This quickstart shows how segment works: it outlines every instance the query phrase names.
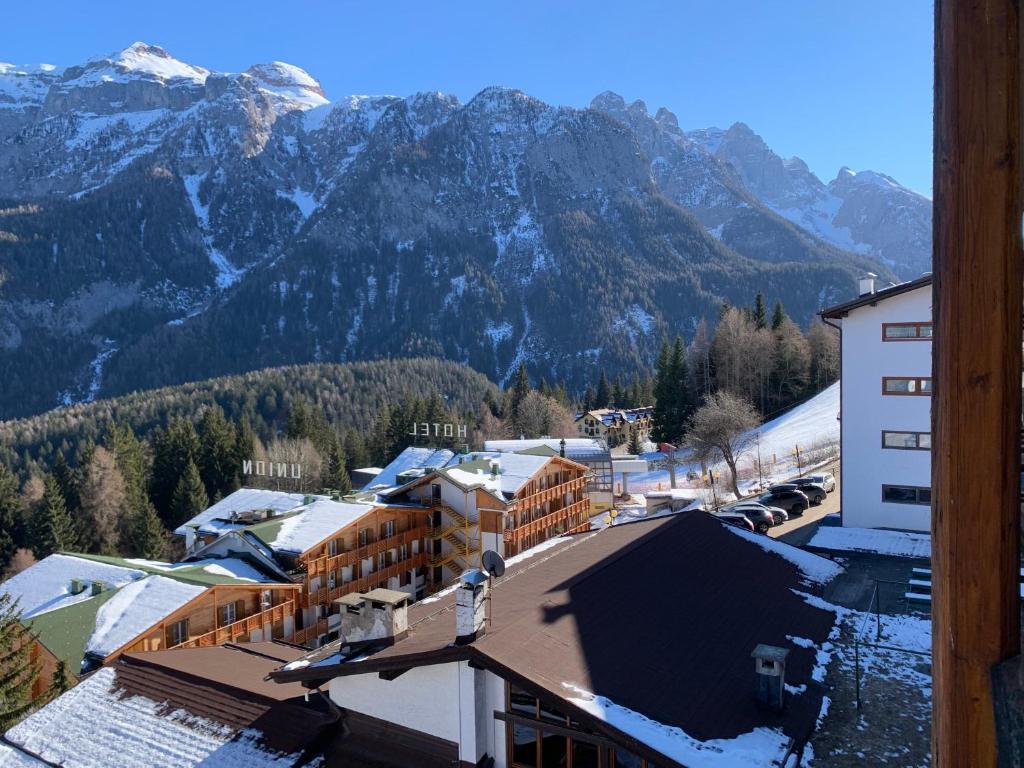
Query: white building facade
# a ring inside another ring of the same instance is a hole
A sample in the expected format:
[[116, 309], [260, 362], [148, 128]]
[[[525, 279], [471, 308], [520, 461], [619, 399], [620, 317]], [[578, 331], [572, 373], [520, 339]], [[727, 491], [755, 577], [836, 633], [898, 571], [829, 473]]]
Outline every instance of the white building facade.
[[932, 356], [932, 295], [931, 276], [876, 290], [874, 274], [860, 280], [860, 297], [821, 312], [823, 320], [841, 330], [841, 513], [843, 526], [930, 531]]

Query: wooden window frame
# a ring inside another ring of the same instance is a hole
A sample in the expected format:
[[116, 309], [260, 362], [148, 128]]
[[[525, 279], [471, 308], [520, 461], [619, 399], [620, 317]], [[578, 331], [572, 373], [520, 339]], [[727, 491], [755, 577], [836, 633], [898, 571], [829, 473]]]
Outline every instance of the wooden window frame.
[[[881, 430], [881, 446], [883, 450], [929, 451], [931, 450], [931, 446], [923, 447], [920, 444], [922, 435], [927, 435], [930, 439], [931, 433], [926, 431], [906, 430]], [[916, 436], [917, 446], [895, 446], [887, 445], [885, 439], [887, 434], [907, 434]]]
[[[897, 504], [913, 506], [925, 506], [930, 507], [931, 503], [930, 496], [932, 488], [928, 486], [916, 486], [896, 484], [882, 484], [881, 499], [883, 503], [892, 504]], [[916, 491], [915, 498], [918, 500], [912, 501], [895, 501], [890, 499], [886, 499], [885, 494], [887, 488], [896, 488]], [[929, 495], [929, 501], [925, 502], [920, 501], [920, 491], [928, 491]]]
[[[933, 328], [933, 323], [930, 321], [918, 321], [916, 322], [900, 322], [882, 323], [881, 330], [881, 337], [883, 342], [932, 341], [933, 335], [923, 335], [921, 331], [924, 327]], [[911, 327], [916, 329], [916, 335], [905, 337], [888, 337], [886, 334], [887, 329], [892, 327], [899, 327], [906, 328]]]
[[[934, 390], [934, 385], [930, 376], [882, 376], [881, 394], [884, 396], [909, 397], [932, 397]], [[890, 381], [914, 381], [918, 383], [917, 392], [895, 392], [887, 391], [886, 384]], [[922, 385], [926, 380], [931, 386], [930, 390], [925, 392]]]
[[[190, 633], [189, 620], [188, 617], [172, 622], [171, 621], [170, 634], [172, 645], [176, 646], [188, 641], [190, 638]], [[182, 638], [177, 637], [176, 630], [180, 626], [184, 626], [184, 633]]]

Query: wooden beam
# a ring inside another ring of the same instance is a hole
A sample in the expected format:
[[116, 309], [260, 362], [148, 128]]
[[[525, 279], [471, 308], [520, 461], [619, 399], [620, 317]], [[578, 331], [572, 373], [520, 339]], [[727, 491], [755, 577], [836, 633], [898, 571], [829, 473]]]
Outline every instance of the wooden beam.
[[995, 768], [998, 760], [990, 673], [995, 664], [1020, 653], [1019, 578], [1022, 270], [1021, 265], [1021, 97], [1019, 7], [1017, 0], [936, 0], [935, 13], [934, 205], [934, 313], [932, 430], [933, 634], [933, 766]]

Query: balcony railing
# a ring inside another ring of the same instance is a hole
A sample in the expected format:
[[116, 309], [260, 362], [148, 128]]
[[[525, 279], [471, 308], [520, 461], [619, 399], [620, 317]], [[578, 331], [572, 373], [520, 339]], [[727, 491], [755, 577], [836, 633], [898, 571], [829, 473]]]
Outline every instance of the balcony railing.
[[519, 544], [524, 539], [533, 534], [544, 531], [553, 526], [563, 522], [569, 523], [564, 532], [569, 533], [589, 529], [589, 499], [585, 498], [546, 515], [512, 529], [506, 529], [504, 533], [504, 541]]
[[551, 501], [563, 498], [566, 493], [571, 493], [575, 499], [584, 490], [587, 480], [586, 475], [533, 493], [516, 500], [516, 506], [517, 510], [527, 510]]
[[400, 575], [404, 572], [424, 566], [428, 563], [428, 555], [424, 552], [419, 552], [382, 569], [376, 570], [360, 578], [345, 582], [340, 582], [333, 588], [325, 586], [313, 591], [307, 591], [301, 599], [302, 607], [311, 607], [319, 605], [326, 605], [343, 595], [355, 592], [366, 592], [381, 582]]
[[412, 542], [423, 539], [429, 536], [429, 528], [422, 526], [402, 532], [397, 532], [392, 536], [374, 541], [361, 546], [333, 556], [326, 555], [316, 558], [312, 558], [306, 561], [306, 573], [309, 578], [336, 570], [376, 556], [381, 552], [404, 544], [411, 547]]
[[293, 616], [295, 611], [295, 602], [289, 599], [288, 601], [253, 614], [240, 620], [186, 640], [168, 648], [191, 648], [213, 646], [234, 641], [242, 637], [250, 635], [253, 631], [262, 630], [268, 624], [272, 626], [282, 621], [287, 617]]

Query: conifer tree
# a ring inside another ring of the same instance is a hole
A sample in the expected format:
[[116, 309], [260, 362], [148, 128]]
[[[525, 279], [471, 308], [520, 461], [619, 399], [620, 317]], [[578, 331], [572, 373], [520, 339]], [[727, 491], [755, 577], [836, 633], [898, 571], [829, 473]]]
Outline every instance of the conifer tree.
[[787, 315], [782, 304], [781, 300], [777, 300], [774, 306], [771, 326], [773, 331], [778, 331], [782, 326], [787, 317]]
[[79, 545], [77, 534], [73, 521], [67, 510], [64, 497], [56, 480], [52, 474], [48, 474], [45, 479], [44, 492], [40, 507], [33, 518], [33, 551], [37, 558], [41, 559], [58, 551], [75, 551]]
[[669, 366], [672, 372], [672, 424], [677, 425], [673, 440], [678, 440], [682, 438], [684, 424], [690, 417], [694, 409], [693, 397], [691, 397], [690, 380], [688, 369], [686, 349], [681, 337], [677, 336], [673, 345]]
[[602, 368], [595, 396], [595, 408], [606, 408], [611, 404], [612, 398], [612, 392], [605, 372]]
[[17, 479], [5, 463], [0, 463], [0, 573], [5, 569], [16, 551], [19, 539], [19, 503]]
[[347, 431], [345, 435], [343, 449], [347, 465], [353, 468], [359, 468], [367, 466], [369, 459], [365, 442], [361, 434], [357, 431], [353, 429]]
[[514, 419], [515, 412], [519, 405], [532, 390], [527, 370], [524, 362], [520, 362], [513, 387], [511, 391], [511, 399], [510, 408]]
[[386, 403], [379, 411], [373, 427], [371, 435], [370, 448], [372, 459], [377, 465], [382, 467], [387, 465], [393, 457], [393, 443], [391, 442], [392, 420], [391, 409]]
[[663, 338], [655, 366], [656, 372], [654, 384], [654, 403], [652, 436], [656, 442], [669, 442], [673, 439], [675, 432], [673, 422], [675, 411], [673, 378], [674, 374], [671, 365], [671, 349], [667, 338]]
[[178, 522], [171, 526], [171, 503], [185, 467], [189, 462], [197, 463], [200, 451], [200, 442], [194, 426], [188, 419], [178, 418], [171, 422], [166, 430], [157, 431], [153, 439], [153, 458], [152, 475], [150, 483], [150, 497], [158, 513], [170, 528], [177, 527]]
[[197, 463], [208, 497], [215, 498], [222, 497], [238, 489], [240, 466], [236, 460], [236, 436], [234, 427], [225, 418], [222, 410], [216, 405], [205, 411], [199, 425], [200, 448]]
[[78, 492], [78, 483], [79, 479], [67, 463], [63, 450], [58, 450], [51, 471], [58, 483], [64, 496], [67, 508], [72, 515], [80, 508], [80, 502]]
[[767, 328], [767, 316], [765, 302], [763, 294], [759, 289], [755, 297], [755, 303], [753, 313], [753, 319], [758, 330]]
[[581, 404], [583, 412], [587, 412], [596, 408], [596, 394], [591, 384], [588, 383], [583, 395], [583, 400]]
[[122, 537], [122, 551], [128, 555], [153, 560], [162, 560], [167, 556], [168, 544], [167, 533], [153, 506], [147, 501], [140, 507], [130, 511]]
[[73, 686], [73, 682], [67, 668], [67, 664], [63, 659], [59, 659], [44, 697], [47, 702], [58, 697], [68, 690]]
[[641, 453], [641, 447], [639, 437], [639, 431], [634, 424], [630, 429], [629, 440], [627, 450], [629, 454], [638, 455]]
[[322, 482], [325, 489], [337, 493], [342, 496], [350, 492], [352, 488], [351, 479], [347, 470], [345, 456], [341, 448], [339, 441], [335, 438], [328, 447], [323, 467]]
[[197, 467], [193, 460], [189, 459], [176, 487], [171, 502], [169, 527], [175, 528], [187, 521], [208, 507], [209, 501]]
[[0, 593], [0, 733], [4, 732], [26, 715], [32, 708], [31, 694], [33, 686], [39, 674], [39, 666], [30, 658], [35, 639], [20, 621], [17, 603], [8, 593]]

